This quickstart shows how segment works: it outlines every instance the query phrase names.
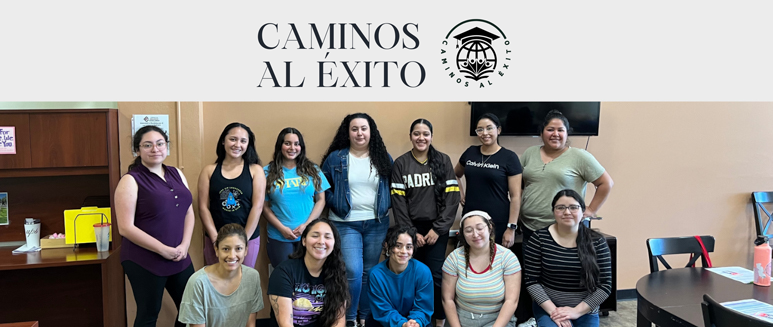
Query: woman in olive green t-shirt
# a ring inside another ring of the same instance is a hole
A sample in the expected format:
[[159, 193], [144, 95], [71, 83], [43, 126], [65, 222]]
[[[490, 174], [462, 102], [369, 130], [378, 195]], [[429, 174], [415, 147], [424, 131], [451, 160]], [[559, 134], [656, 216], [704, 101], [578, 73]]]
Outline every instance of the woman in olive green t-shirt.
[[523, 169], [523, 190], [520, 221], [524, 231], [524, 242], [531, 236], [532, 232], [546, 227], [555, 222], [550, 203], [554, 195], [562, 189], [573, 189], [585, 198], [585, 189], [588, 182], [592, 183], [597, 188], [594, 196], [584, 213], [584, 217], [594, 217], [609, 195], [613, 184], [612, 178], [592, 155], [585, 150], [571, 147], [566, 144], [569, 127], [569, 122], [563, 114], [556, 110], [551, 110], [546, 117], [541, 131], [541, 135], [544, 145], [529, 147], [520, 158]]

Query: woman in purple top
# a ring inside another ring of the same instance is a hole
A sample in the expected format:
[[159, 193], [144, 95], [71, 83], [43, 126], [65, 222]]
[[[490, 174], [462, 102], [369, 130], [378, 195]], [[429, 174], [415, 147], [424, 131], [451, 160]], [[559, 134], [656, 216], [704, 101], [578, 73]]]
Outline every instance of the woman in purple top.
[[[125, 238], [121, 248], [121, 260], [126, 274], [131, 284], [137, 308], [137, 312], [134, 326], [155, 326], [162, 303], [164, 288], [168, 291], [178, 309], [188, 279], [194, 271], [188, 252], [194, 225], [194, 216], [192, 206], [192, 196], [184, 176], [177, 168], [162, 165], [167, 156], [168, 136], [156, 126], [146, 126], [139, 129], [133, 137], [132, 144], [133, 151], [138, 155], [118, 184], [115, 194], [116, 217], [120, 234]], [[175, 326], [185, 325], [176, 321]]]

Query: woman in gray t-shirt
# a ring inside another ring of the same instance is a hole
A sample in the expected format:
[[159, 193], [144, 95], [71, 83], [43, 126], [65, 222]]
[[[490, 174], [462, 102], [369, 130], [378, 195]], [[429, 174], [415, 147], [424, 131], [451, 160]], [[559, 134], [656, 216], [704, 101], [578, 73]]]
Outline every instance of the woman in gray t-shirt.
[[571, 189], [585, 197], [585, 191], [587, 183], [592, 183], [596, 188], [595, 194], [584, 213], [584, 217], [596, 217], [596, 213], [607, 199], [613, 185], [613, 181], [609, 174], [590, 153], [584, 150], [567, 146], [568, 132], [570, 128], [568, 120], [562, 113], [556, 110], [551, 110], [547, 115], [542, 126], [541, 135], [544, 145], [528, 148], [520, 158], [523, 169], [523, 190], [520, 221], [524, 227], [524, 244], [534, 231], [547, 227], [555, 222], [550, 203], [554, 195], [559, 191], [565, 189]]
[[254, 327], [256, 322], [256, 313], [261, 310], [264, 306], [259, 274], [256, 270], [242, 264], [248, 252], [246, 231], [240, 224], [231, 223], [223, 226], [219, 231], [215, 246], [218, 259], [217, 263], [203, 268], [192, 275], [188, 281], [183, 296], [178, 319], [182, 323], [194, 326]]

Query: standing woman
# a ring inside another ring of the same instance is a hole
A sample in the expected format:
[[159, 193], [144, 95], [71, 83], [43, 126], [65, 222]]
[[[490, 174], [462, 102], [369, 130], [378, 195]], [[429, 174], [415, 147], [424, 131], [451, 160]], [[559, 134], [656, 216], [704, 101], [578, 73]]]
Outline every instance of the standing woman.
[[605, 239], [582, 223], [586, 206], [580, 194], [573, 190], [567, 189], [559, 192], [554, 196], [551, 205], [554, 216], [554, 223], [547, 227], [536, 231], [525, 245], [525, 284], [534, 301], [533, 310], [538, 326], [583, 327], [599, 327], [598, 311], [600, 304], [611, 294], [611, 260], [610, 251]]
[[442, 303], [447, 317], [446, 324], [451, 327], [515, 327], [516, 320], [514, 313], [518, 305], [521, 280], [521, 267], [518, 259], [510, 250], [493, 242], [494, 226], [491, 218], [485, 211], [471, 211], [463, 216], [460, 222], [461, 233], [459, 239], [462, 246], [453, 251], [446, 260], [443, 267]]
[[429, 326], [433, 308], [433, 300], [432, 277], [428, 267], [413, 258], [416, 236], [414, 228], [405, 226], [394, 226], [389, 229], [384, 245], [384, 253], [387, 259], [374, 267], [371, 271], [369, 281], [369, 292], [371, 303], [372, 316], [366, 321], [366, 327], [422, 327]]
[[552, 109], [546, 116], [541, 129], [542, 146], [534, 146], [527, 149], [522, 156], [524, 189], [521, 213], [525, 244], [532, 233], [553, 224], [555, 220], [550, 201], [557, 191], [570, 188], [584, 197], [587, 183], [591, 182], [597, 188], [594, 197], [583, 214], [584, 217], [594, 217], [609, 195], [613, 184], [612, 178], [590, 153], [582, 149], [571, 147], [567, 144], [568, 133], [570, 126], [566, 117], [560, 112]]
[[[115, 193], [116, 216], [120, 233], [125, 239], [121, 249], [121, 259], [124, 270], [131, 284], [137, 308], [134, 326], [155, 326], [162, 304], [164, 289], [168, 291], [178, 310], [187, 281], [194, 271], [188, 252], [194, 226], [194, 216], [192, 206], [192, 195], [188, 188], [187, 181], [179, 169], [162, 164], [167, 156], [168, 136], [157, 126], [146, 126], [139, 129], [132, 138], [132, 149], [138, 155], [118, 184]], [[184, 327], [182, 323], [176, 321], [175, 326]]]
[[204, 252], [205, 264], [210, 265], [218, 262], [214, 242], [218, 236], [218, 230], [228, 223], [236, 223], [243, 226], [248, 236], [248, 245], [249, 251], [244, 260], [245, 265], [254, 268], [260, 245], [258, 221], [263, 207], [265, 187], [265, 175], [254, 145], [255, 137], [250, 128], [243, 124], [235, 122], [226, 126], [219, 138], [216, 147], [217, 158], [215, 163], [205, 166], [199, 176], [198, 189], [198, 201], [200, 217], [205, 231]]
[[477, 122], [476, 132], [481, 143], [481, 146], [471, 146], [463, 153], [454, 169], [458, 178], [465, 176], [467, 189], [461, 192], [467, 196], [462, 198], [463, 213], [478, 210], [487, 211], [491, 216], [496, 230], [495, 241], [509, 249], [514, 243], [515, 235], [521, 202], [521, 174], [523, 170], [517, 155], [512, 151], [502, 147], [498, 143], [498, 137], [501, 132], [500, 122], [497, 116], [487, 113], [481, 116]]
[[307, 158], [305, 145], [302, 134], [295, 128], [289, 127], [281, 131], [276, 139], [273, 161], [263, 168], [267, 179], [267, 201], [264, 205], [263, 212], [268, 222], [268, 230], [267, 251], [271, 266], [276, 267], [291, 254], [300, 241], [300, 237], [308, 224], [319, 217], [325, 205], [324, 191], [330, 188], [328, 181], [317, 165]]
[[192, 275], [187, 284], [183, 295], [179, 318], [179, 321], [191, 327], [238, 326], [255, 327], [257, 312], [264, 308], [263, 299], [259, 273], [254, 269], [241, 264], [248, 252], [246, 233], [241, 225], [233, 223], [224, 226], [219, 230], [215, 245], [219, 261], [213, 265], [206, 266]]
[[345, 323], [345, 313], [349, 295], [341, 249], [341, 239], [335, 226], [325, 219], [318, 219], [311, 222], [303, 232], [301, 238], [301, 244], [289, 258], [280, 264], [271, 274], [268, 291], [269, 299], [272, 309], [270, 317], [270, 327], [343, 327]]
[[[326, 205], [330, 208], [329, 217], [341, 233], [343, 245], [342, 247], [351, 297], [351, 302], [346, 314], [347, 325], [363, 325], [370, 312], [367, 290], [369, 270], [379, 262], [381, 247], [389, 227], [388, 209], [390, 205], [389, 181], [391, 174], [392, 160], [385, 147], [374, 120], [366, 113], [355, 113], [345, 117], [338, 129], [335, 136], [323, 158], [323, 171], [331, 186], [326, 192]], [[357, 321], [358, 306], [361, 313]]]
[[432, 145], [433, 128], [431, 123], [424, 119], [417, 119], [411, 124], [410, 137], [413, 148], [395, 160], [392, 172], [391, 197], [393, 211], [397, 225], [417, 228], [414, 257], [429, 267], [434, 281], [434, 312], [433, 317], [436, 321], [436, 326], [443, 326], [445, 315], [441, 302], [442, 268], [445, 259], [450, 229], [454, 222], [460, 198], [459, 188], [450, 159], [447, 155], [436, 150]]

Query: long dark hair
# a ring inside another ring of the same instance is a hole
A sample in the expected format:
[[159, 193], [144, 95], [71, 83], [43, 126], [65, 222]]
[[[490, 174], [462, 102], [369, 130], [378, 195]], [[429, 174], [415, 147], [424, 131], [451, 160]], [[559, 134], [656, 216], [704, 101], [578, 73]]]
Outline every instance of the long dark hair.
[[[340, 235], [336, 227], [328, 219], [320, 218], [309, 223], [302, 234], [301, 239], [305, 240], [309, 232], [313, 226], [319, 223], [325, 223], [330, 227], [334, 237], [334, 245], [332, 251], [325, 261], [322, 268], [321, 275], [324, 276], [324, 284], [326, 291], [323, 308], [319, 318], [320, 326], [334, 326], [337, 320], [344, 315], [346, 305], [349, 303], [349, 295], [345, 264], [342, 256]], [[297, 246], [295, 250], [288, 258], [293, 259], [304, 258], [306, 254], [306, 246]]]
[[231, 129], [239, 127], [245, 130], [248, 135], [248, 144], [247, 148], [242, 156], [242, 159], [249, 164], [256, 164], [260, 165], [261, 163], [260, 159], [255, 148], [255, 135], [248, 126], [238, 122], [234, 122], [227, 125], [222, 132], [217, 142], [216, 149], [217, 158], [215, 163], [222, 164], [226, 156], [225, 152], [225, 148], [224, 144], [225, 138]]
[[[577, 245], [579, 259], [581, 264], [580, 281], [580, 286], [593, 293], [598, 288], [600, 271], [597, 260], [597, 256], [593, 242], [595, 238], [598, 239], [601, 235], [587, 227], [581, 221], [576, 241]], [[579, 203], [584, 213], [586, 206], [580, 194], [571, 189], [565, 189], [557, 193], [552, 202], [551, 207], [554, 208], [557, 201], [562, 197], [570, 197]]]
[[483, 113], [476, 121], [476, 125], [483, 119], [488, 119], [492, 121], [496, 127], [497, 129], [496, 136], [497, 144], [499, 144], [499, 138], [498, 129], [502, 126], [498, 117], [492, 113]]
[[351, 120], [359, 118], [366, 119], [370, 128], [369, 154], [372, 167], [376, 169], [379, 175], [384, 176], [391, 176], [391, 165], [388, 153], [385, 145], [381, 137], [375, 122], [367, 113], [354, 113], [346, 116], [341, 123], [328, 149], [321, 159], [323, 163], [332, 152], [350, 147], [349, 132], [349, 127]]
[[466, 239], [464, 235], [465, 222], [471, 217], [477, 216], [482, 218], [482, 219], [487, 225], [489, 229], [489, 247], [490, 253], [489, 264], [493, 263], [494, 257], [496, 252], [495, 231], [495, 227], [490, 217], [486, 212], [487, 217], [482, 216], [473, 212], [471, 212], [463, 216], [460, 227], [460, 231], [457, 235], [458, 240], [464, 249], [465, 263], [465, 276], [467, 276], [467, 272], [470, 266], [470, 246]]
[[318, 193], [321, 189], [321, 179], [319, 176], [319, 169], [317, 165], [306, 157], [306, 149], [303, 137], [299, 130], [292, 127], [288, 127], [281, 130], [275, 144], [272, 162], [269, 167], [266, 186], [268, 194], [279, 184], [280, 193], [284, 188], [283, 164], [285, 159], [282, 153], [282, 145], [287, 134], [293, 134], [298, 136], [299, 143], [301, 150], [295, 159], [296, 165], [296, 172], [301, 178], [303, 184], [308, 183], [310, 177], [312, 179], [314, 187]]
[[128, 171], [130, 171], [141, 164], [140, 143], [144, 135], [149, 132], [157, 132], [161, 134], [167, 144], [167, 150], [169, 146], [169, 139], [167, 134], [160, 128], [156, 126], [152, 125], [147, 125], [139, 129], [134, 135], [132, 141], [132, 151], [138, 155], [134, 160], [128, 167]]
[[549, 110], [542, 124], [540, 129], [539, 134], [542, 135], [545, 128], [552, 120], [557, 119], [561, 120], [566, 130], [568, 135], [571, 130], [569, 122], [567, 118], [558, 110]]
[[[435, 186], [434, 191], [435, 199], [438, 215], [442, 214], [445, 208], [445, 195], [446, 197], [445, 189], [446, 187], [444, 178], [446, 169], [444, 159], [440, 152], [436, 150], [430, 142], [428, 153], [428, 160], [427, 164], [432, 172], [431, 176]], [[421, 118], [415, 120], [411, 125], [409, 133], [412, 133], [414, 128], [418, 124], [427, 125], [432, 135], [434, 133], [432, 124], [426, 119]]]

